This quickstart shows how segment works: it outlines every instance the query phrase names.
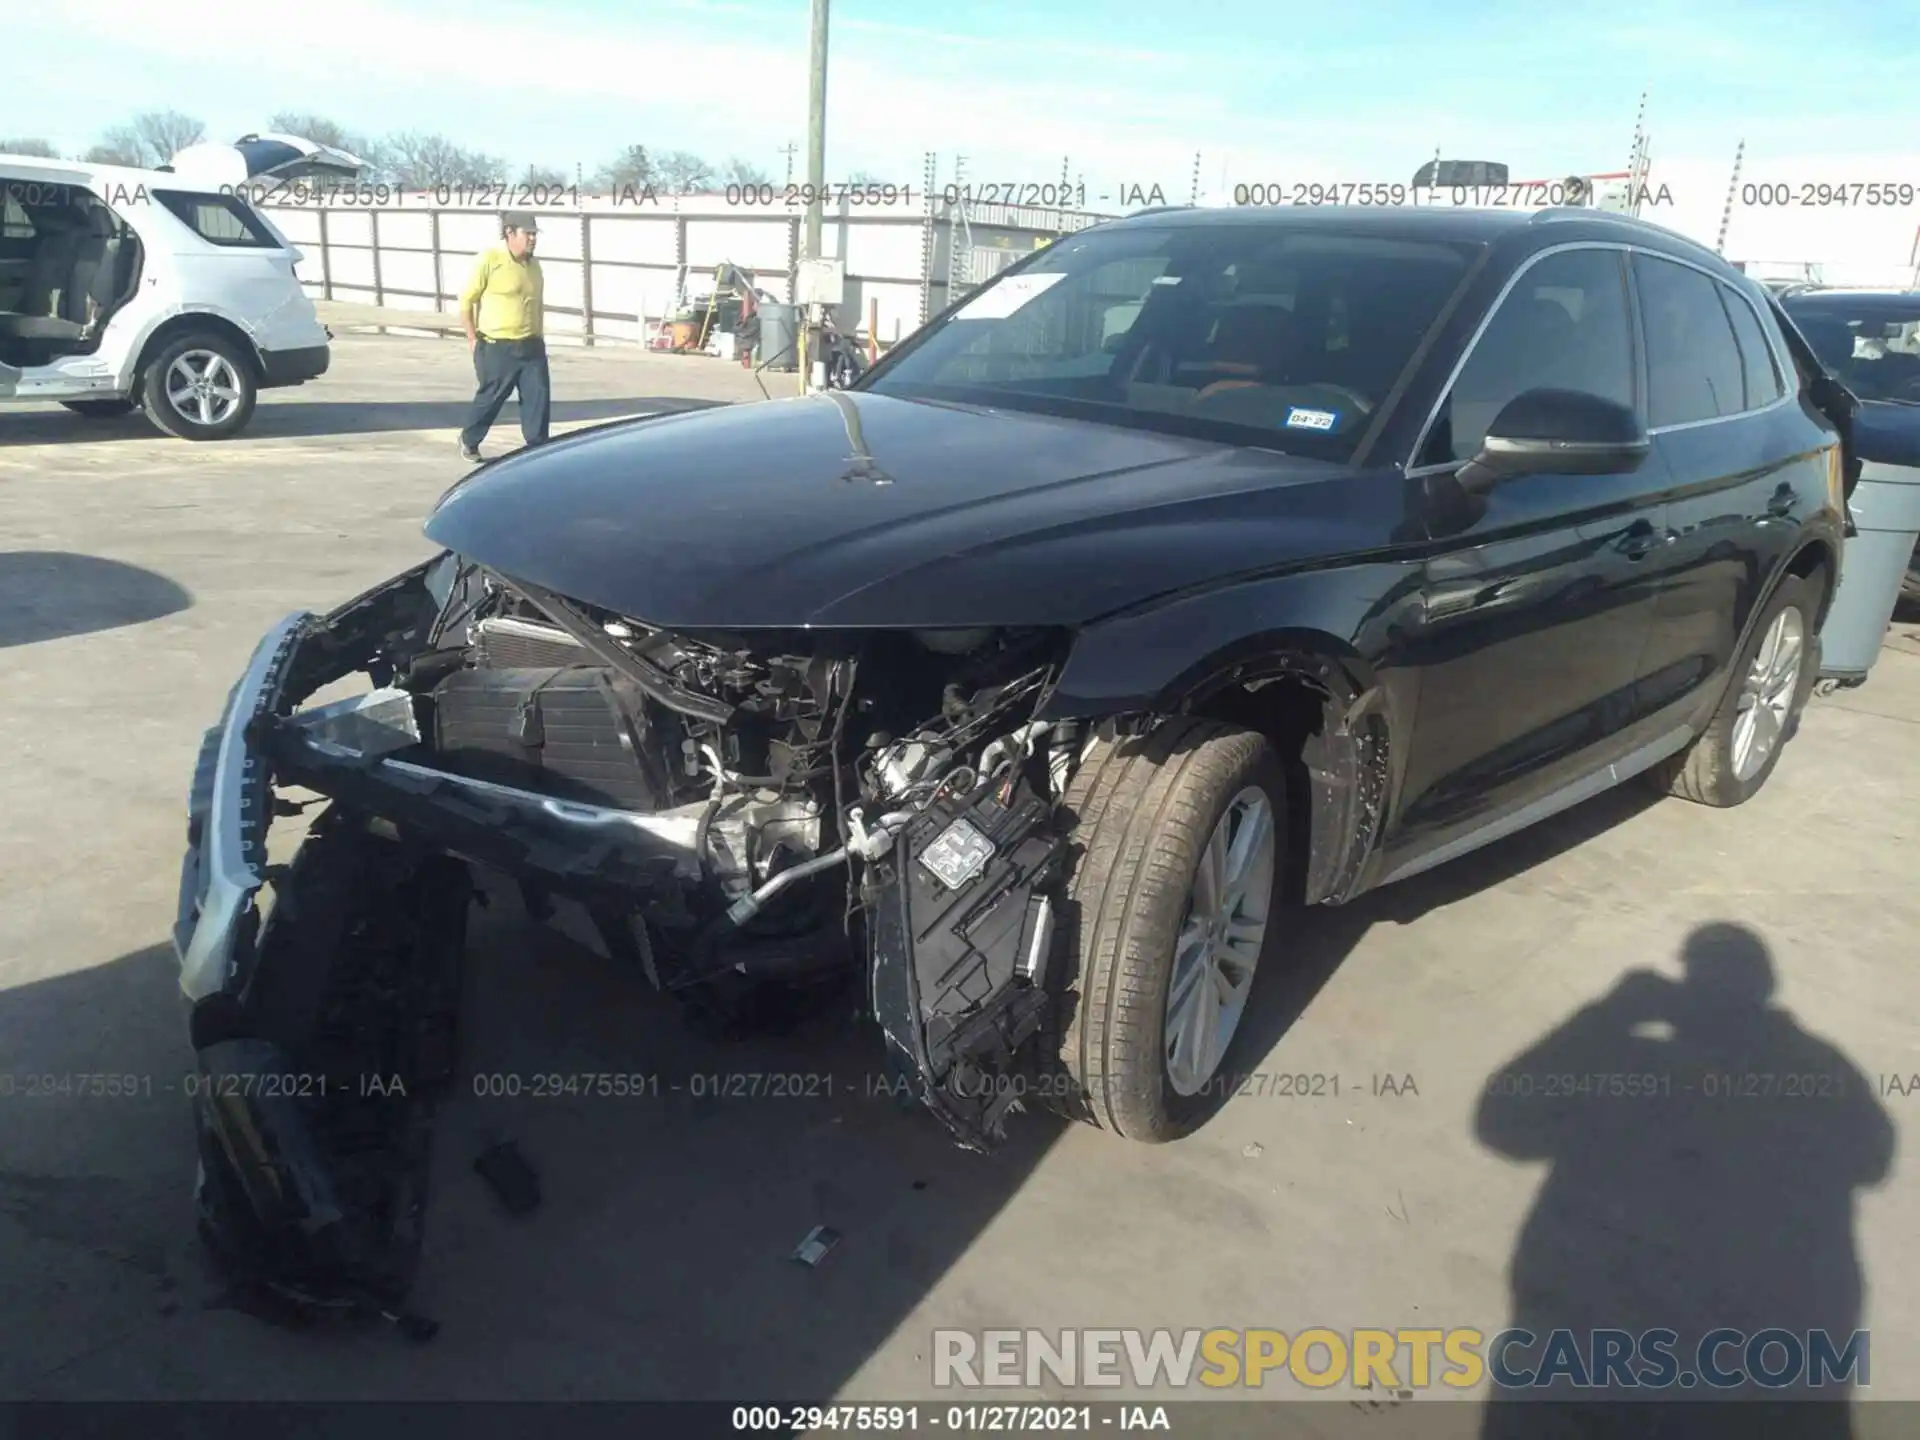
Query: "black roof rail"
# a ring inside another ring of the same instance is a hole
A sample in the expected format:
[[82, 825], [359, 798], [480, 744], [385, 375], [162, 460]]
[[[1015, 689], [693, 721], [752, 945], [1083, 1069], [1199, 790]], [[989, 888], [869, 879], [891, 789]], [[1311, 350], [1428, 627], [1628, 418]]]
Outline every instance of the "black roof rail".
[[1646, 223], [1633, 216], [1589, 206], [1562, 206], [1543, 207], [1529, 217], [1532, 223], [1572, 220], [1594, 220], [1611, 221], [1637, 226]]

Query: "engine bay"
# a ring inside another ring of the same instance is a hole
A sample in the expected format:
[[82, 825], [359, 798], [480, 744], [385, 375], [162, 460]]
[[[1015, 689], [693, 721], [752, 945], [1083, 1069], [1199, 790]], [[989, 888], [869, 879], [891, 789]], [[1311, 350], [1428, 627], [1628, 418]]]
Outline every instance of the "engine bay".
[[[1055, 813], [1084, 741], [1075, 722], [1042, 720], [1069, 638], [1061, 630], [670, 632], [521, 585], [446, 553], [323, 617], [304, 617], [268, 650], [274, 680], [242, 734], [253, 766], [242, 851], [261, 856], [271, 818], [324, 804], [292, 865], [258, 869], [273, 901], [262, 922], [245, 900], [223, 973], [188, 966], [195, 1049], [235, 1099], [201, 1108], [203, 1223], [302, 1303], [372, 1306], [392, 1319], [418, 1244], [428, 1102], [419, 1096], [452, 1073], [450, 1018], [471, 864], [516, 881], [530, 913], [621, 957], [696, 1016], [727, 1026], [764, 987], [844, 983], [861, 973], [892, 1076], [970, 1150], [996, 1144], [1026, 1088], [1012, 1082], [1054, 1004], [1047, 982], [1067, 846]], [[403, 1079], [406, 1102], [368, 1108], [349, 1076], [371, 1067]], [[271, 1076], [339, 1070], [339, 1086], [288, 1105]], [[320, 690], [361, 673], [374, 688], [330, 703], [304, 704]], [[216, 770], [232, 743], [232, 718], [203, 751], [202, 774]], [[183, 902], [184, 956], [213, 896]], [[405, 979], [425, 965], [441, 978], [426, 987]]]

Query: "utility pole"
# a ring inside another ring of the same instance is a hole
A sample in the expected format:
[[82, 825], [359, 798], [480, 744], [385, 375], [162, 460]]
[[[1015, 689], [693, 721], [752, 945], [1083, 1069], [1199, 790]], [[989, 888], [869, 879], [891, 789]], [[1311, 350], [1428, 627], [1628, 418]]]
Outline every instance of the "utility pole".
[[[808, 202], [805, 213], [802, 262], [821, 259], [825, 180], [825, 144], [829, 11], [829, 0], [810, 0], [810, 18], [807, 171]], [[824, 309], [817, 301], [807, 301], [798, 328], [798, 367], [801, 393], [815, 389], [814, 372], [817, 368], [824, 378], [825, 366], [812, 358], [823, 354]]]
[[1202, 163], [1202, 153], [1196, 150], [1190, 194], [1190, 204], [1197, 207], [1199, 203], [1200, 195]]
[[790, 142], [779, 151], [785, 158], [785, 183], [791, 185], [793, 178], [794, 158], [799, 147]]
[[1716, 240], [1715, 253], [1724, 255], [1725, 244], [1730, 225], [1731, 216], [1738, 191], [1744, 151], [1744, 138], [1737, 145], [1729, 187], [1718, 234]]
[[806, 214], [804, 255], [809, 258], [820, 258], [823, 212], [822, 193], [825, 187], [825, 145], [829, 10], [829, 0], [811, 0], [811, 29], [809, 63], [809, 113], [807, 143], [807, 182], [812, 193]]

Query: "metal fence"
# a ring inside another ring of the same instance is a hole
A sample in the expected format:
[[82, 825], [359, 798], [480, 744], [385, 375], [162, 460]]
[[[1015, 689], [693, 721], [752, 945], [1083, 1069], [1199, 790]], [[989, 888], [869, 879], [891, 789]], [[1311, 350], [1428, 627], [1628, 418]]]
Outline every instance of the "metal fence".
[[[606, 339], [643, 343], [723, 261], [746, 270], [779, 299], [792, 300], [804, 215], [798, 210], [769, 213], [711, 197], [673, 197], [645, 207], [581, 196], [579, 204], [538, 212], [549, 336], [590, 344]], [[373, 207], [324, 201], [260, 206], [302, 253], [298, 276], [311, 297], [451, 314], [476, 253], [499, 238], [497, 211], [433, 205], [427, 197], [405, 197], [396, 205]], [[825, 253], [846, 260], [847, 278], [840, 322], [891, 343], [945, 305], [955, 228], [951, 206], [902, 204], [838, 208], [822, 230]], [[1043, 243], [1103, 217], [1025, 207], [973, 205], [971, 234], [954, 272], [960, 288], [981, 283]]]

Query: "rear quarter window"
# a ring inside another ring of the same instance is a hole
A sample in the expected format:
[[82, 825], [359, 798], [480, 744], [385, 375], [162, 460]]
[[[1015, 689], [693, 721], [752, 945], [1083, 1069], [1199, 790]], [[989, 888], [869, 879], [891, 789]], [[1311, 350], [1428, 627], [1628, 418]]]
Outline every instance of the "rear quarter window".
[[1744, 372], [1746, 409], [1757, 409], [1773, 403], [1786, 392], [1760, 318], [1746, 298], [1730, 287], [1722, 286], [1721, 296], [1734, 330]]
[[15, 239], [32, 239], [36, 231], [24, 207], [14, 195], [12, 184], [7, 184], [0, 192], [0, 238]]
[[280, 248], [279, 243], [241, 198], [228, 194], [155, 190], [152, 197], [209, 244], [230, 248]]

